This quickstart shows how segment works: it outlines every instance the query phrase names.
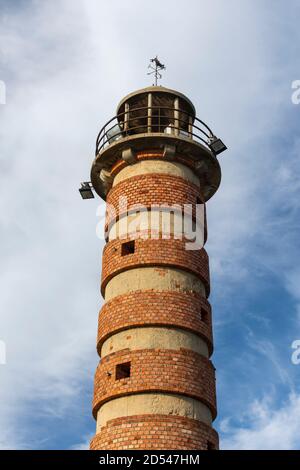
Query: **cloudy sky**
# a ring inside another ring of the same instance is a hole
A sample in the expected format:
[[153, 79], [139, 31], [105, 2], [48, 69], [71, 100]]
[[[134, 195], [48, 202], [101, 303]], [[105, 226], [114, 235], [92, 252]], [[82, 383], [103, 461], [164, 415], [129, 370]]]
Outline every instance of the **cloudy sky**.
[[296, 1], [225, 0], [153, 1], [45, 0], [0, 0], [0, 77], [3, 103], [3, 83], [6, 87], [6, 104], [0, 104], [0, 173], [1, 187], [0, 210], [0, 345], [6, 345], [6, 364], [0, 364], [0, 449], [85, 449], [96, 427], [91, 412], [93, 376], [97, 362], [95, 347], [98, 311], [101, 304], [99, 284], [103, 243], [96, 235], [98, 200], [81, 201], [78, 191], [79, 182], [88, 180], [96, 135], [103, 124], [114, 115], [116, 104], [128, 92], [152, 84], [147, 72], [148, 60], [157, 54], [168, 65], [161, 84], [187, 94], [196, 106], [198, 117], [205, 120], [226, 143], [229, 150], [220, 157], [223, 174], [222, 187], [208, 205], [209, 239], [206, 247], [210, 254], [215, 345], [214, 362], [217, 369], [218, 417], [216, 424], [223, 449], [300, 449], [300, 366], [292, 363], [292, 342], [300, 338], [300, 272], [299, 263], [300, 163], [300, 107], [291, 102], [292, 82], [299, 79], [300, 4]]

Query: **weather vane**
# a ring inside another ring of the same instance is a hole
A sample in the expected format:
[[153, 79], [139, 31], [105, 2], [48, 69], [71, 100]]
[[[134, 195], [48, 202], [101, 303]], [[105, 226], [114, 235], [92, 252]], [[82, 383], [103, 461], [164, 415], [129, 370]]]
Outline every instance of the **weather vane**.
[[162, 78], [160, 71], [166, 69], [165, 65], [160, 62], [157, 56], [155, 58], [151, 59], [150, 60], [150, 64], [148, 65], [148, 69], [151, 69], [152, 71], [147, 73], [147, 75], [149, 75], [154, 74], [155, 78], [155, 86], [157, 86], [157, 81]]

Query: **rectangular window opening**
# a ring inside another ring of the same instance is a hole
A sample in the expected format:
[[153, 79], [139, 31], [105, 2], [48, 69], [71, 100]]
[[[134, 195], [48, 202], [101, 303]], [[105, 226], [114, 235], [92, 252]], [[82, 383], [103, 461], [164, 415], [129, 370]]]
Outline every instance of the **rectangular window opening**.
[[116, 380], [120, 380], [121, 379], [130, 377], [130, 375], [131, 363], [129, 362], [125, 363], [119, 364], [116, 366]]
[[207, 450], [216, 450], [216, 449], [213, 443], [209, 441], [207, 441]]
[[132, 241], [126, 242], [121, 245], [121, 256], [125, 256], [131, 254], [133, 254], [135, 251], [135, 242], [133, 239]]
[[201, 308], [201, 320], [206, 324], [208, 324], [208, 313], [205, 309]]

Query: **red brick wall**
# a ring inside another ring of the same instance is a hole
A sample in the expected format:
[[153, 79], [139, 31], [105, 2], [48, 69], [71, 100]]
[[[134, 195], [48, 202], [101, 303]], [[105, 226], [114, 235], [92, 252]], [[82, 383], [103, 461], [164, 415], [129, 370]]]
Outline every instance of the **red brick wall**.
[[[214, 419], [216, 415], [215, 377], [214, 368], [210, 360], [196, 352], [186, 349], [173, 350], [156, 348], [135, 350], [125, 349], [109, 354], [101, 359], [95, 374], [95, 384], [93, 408], [95, 418], [100, 405], [116, 397], [147, 392], [164, 392], [188, 396], [200, 401], [208, 406]], [[159, 325], [189, 330], [200, 336], [207, 342], [211, 354], [212, 352], [212, 334], [210, 305], [205, 298], [195, 292], [163, 291], [143, 290], [117, 296], [103, 306], [99, 316], [98, 347], [99, 352], [104, 340], [114, 333], [127, 329], [130, 336], [130, 327]], [[212, 447], [218, 448], [218, 435], [212, 428], [201, 421], [174, 415], [146, 414], [137, 416], [121, 417], [108, 421], [91, 441], [91, 449], [168, 449], [203, 450]], [[186, 250], [185, 241], [172, 239], [146, 239], [136, 238], [134, 253], [121, 256], [121, 245], [130, 240], [113, 240], [107, 243], [103, 253], [102, 282], [101, 289], [103, 294], [107, 284], [112, 277], [128, 269], [151, 266], [160, 271], [164, 267], [181, 269], [194, 274], [204, 283], [207, 298], [209, 294], [209, 265], [206, 250]], [[153, 205], [166, 206], [189, 204], [196, 204], [198, 198], [202, 200], [201, 191], [197, 186], [181, 177], [162, 174], [148, 174], [128, 178], [111, 189], [107, 197], [107, 202], [114, 205], [119, 212], [116, 216], [125, 215], [118, 209], [120, 196], [127, 196], [128, 209], [142, 205], [148, 209]], [[116, 365], [129, 362], [131, 365], [129, 377], [116, 380]], [[137, 160], [154, 159], [166, 160], [161, 151], [138, 152]], [[173, 159], [195, 170], [195, 162], [187, 156], [176, 155]], [[114, 177], [126, 165], [125, 161], [117, 160], [112, 173]], [[205, 323], [201, 317], [201, 308], [207, 312]], [[106, 223], [110, 220], [108, 215]]]
[[211, 428], [203, 423], [193, 419], [179, 416], [169, 415], [140, 415], [138, 416], [122, 417], [108, 421], [106, 425], [102, 427], [100, 433], [95, 436], [91, 442], [91, 449], [95, 450], [99, 449], [108, 450], [124, 449], [171, 450], [207, 450], [209, 442], [217, 450], [219, 446], [218, 439], [218, 434]]
[[173, 267], [186, 270], [198, 276], [205, 285], [207, 298], [209, 294], [209, 263], [207, 254], [204, 248], [200, 250], [186, 250], [185, 241], [173, 239], [152, 239], [144, 240], [139, 238], [135, 240], [135, 253], [124, 256], [121, 256], [121, 245], [130, 240], [113, 240], [107, 243], [103, 251], [102, 266], [102, 277], [101, 290], [104, 295], [105, 288], [109, 280], [115, 275], [128, 269], [146, 266], [164, 266]]
[[[93, 409], [94, 417], [101, 405], [110, 399], [133, 393], [152, 391], [158, 391], [181, 394], [198, 399], [209, 407], [215, 419], [216, 413], [215, 378], [214, 368], [210, 360], [195, 352], [186, 349], [174, 350], [162, 349], [127, 350], [122, 350], [108, 355], [101, 359], [96, 371], [95, 378]], [[116, 364], [131, 362], [131, 372], [130, 377], [116, 380], [115, 376]]]
[[[108, 207], [106, 222], [106, 229], [113, 217], [119, 218], [124, 212], [133, 208], [137, 210], [139, 206], [147, 207], [148, 209], [153, 205], [170, 207], [168, 206], [180, 205], [182, 211], [184, 208], [184, 204], [189, 204], [194, 206], [193, 211], [187, 210], [186, 213], [196, 216], [195, 209], [195, 204], [200, 203], [196, 198], [202, 199], [200, 188], [191, 182], [186, 181], [183, 177], [161, 174], [147, 174], [134, 176], [120, 182], [109, 191], [106, 202], [113, 206], [115, 212], [110, 212]], [[120, 204], [120, 197], [127, 197], [127, 206]]]
[[[152, 291], [134, 291], [127, 294], [117, 296], [104, 304], [99, 314], [98, 333], [97, 347], [99, 354], [104, 340], [113, 334], [126, 329], [141, 326], [172, 326], [191, 331], [204, 339], [208, 346], [211, 355], [212, 353], [212, 339], [211, 308], [209, 302], [204, 298], [198, 294], [189, 292], [163, 291]], [[201, 318], [201, 309], [204, 309], [207, 314], [204, 318]]]

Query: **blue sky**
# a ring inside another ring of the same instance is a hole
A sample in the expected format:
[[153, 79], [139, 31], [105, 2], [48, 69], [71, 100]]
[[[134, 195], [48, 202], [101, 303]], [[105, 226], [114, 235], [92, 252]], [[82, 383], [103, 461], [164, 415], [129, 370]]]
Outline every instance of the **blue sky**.
[[184, 5], [165, 2], [116, 1], [103, 4], [94, 0], [10, 1], [0, 2], [0, 79], [6, 84], [6, 105], [0, 105], [0, 162], [1, 196], [0, 201], [1, 253], [0, 339], [6, 343], [7, 363], [0, 366], [0, 449], [56, 449], [85, 448], [96, 427], [91, 412], [93, 376], [97, 361], [95, 347], [98, 311], [101, 305], [99, 286], [103, 242], [96, 237], [98, 200], [82, 202], [77, 191], [80, 182], [88, 179], [96, 135], [104, 122], [114, 115], [116, 104], [127, 92], [152, 84], [146, 74], [149, 59], [157, 54], [167, 66], [162, 84], [186, 93], [194, 103], [199, 117], [207, 122], [230, 148], [220, 158], [223, 175], [221, 188], [208, 205], [209, 240], [206, 247], [210, 255], [215, 346], [213, 360], [217, 370], [218, 418], [215, 424], [220, 433], [222, 448], [233, 449], [300, 449], [300, 367], [291, 363], [291, 342], [300, 338], [299, 197], [300, 107], [291, 102], [292, 82], [300, 78], [299, 61], [299, 2], [231, 0], [191, 1]]

